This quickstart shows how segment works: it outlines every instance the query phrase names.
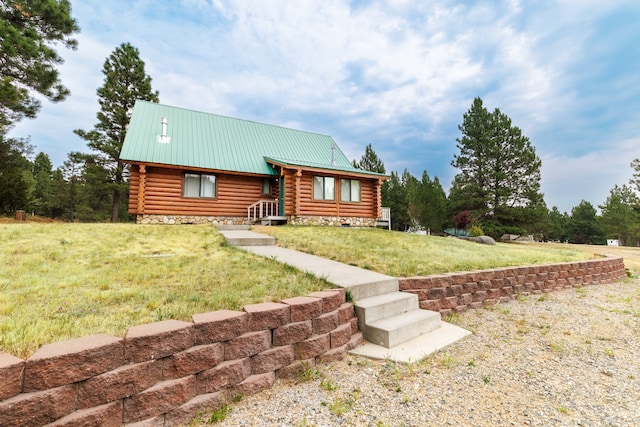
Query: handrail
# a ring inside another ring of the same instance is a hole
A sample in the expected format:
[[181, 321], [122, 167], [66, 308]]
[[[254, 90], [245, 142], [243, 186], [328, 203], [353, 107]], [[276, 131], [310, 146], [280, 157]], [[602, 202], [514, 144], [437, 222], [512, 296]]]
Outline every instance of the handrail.
[[272, 200], [268, 200], [262, 199], [251, 205], [247, 209], [248, 222], [251, 223], [268, 216], [279, 216], [279, 199]]
[[382, 214], [381, 218], [376, 219], [379, 222], [386, 223], [388, 229], [391, 230], [391, 218], [390, 207], [382, 207], [381, 210], [381, 214]]

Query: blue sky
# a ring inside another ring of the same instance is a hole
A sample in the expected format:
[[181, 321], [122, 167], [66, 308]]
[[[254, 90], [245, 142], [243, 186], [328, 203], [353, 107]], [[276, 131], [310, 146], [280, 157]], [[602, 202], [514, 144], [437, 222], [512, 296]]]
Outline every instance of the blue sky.
[[60, 51], [67, 62], [61, 67], [62, 79], [73, 94], [63, 103], [45, 103], [37, 119], [20, 122], [10, 136], [31, 136], [32, 145], [49, 155], [55, 167], [61, 165], [71, 151], [88, 151], [85, 142], [74, 134], [72, 129], [92, 130], [98, 108], [96, 89], [103, 84], [102, 65], [109, 54], [124, 41], [138, 47], [161, 103], [331, 135], [350, 159], [359, 159], [370, 142], [389, 172], [407, 169], [418, 178], [425, 169], [431, 177], [437, 176], [447, 191], [456, 171], [450, 164], [457, 150], [458, 126], [476, 96], [480, 96], [488, 109], [500, 108], [528, 136], [542, 161], [542, 188], [547, 204], [568, 212], [583, 199], [602, 205], [613, 186], [627, 183], [631, 174], [630, 161], [640, 156], [640, 3], [636, 0], [480, 1], [335, 1], [115, 0], [71, 0], [73, 13], [81, 28], [78, 51]]

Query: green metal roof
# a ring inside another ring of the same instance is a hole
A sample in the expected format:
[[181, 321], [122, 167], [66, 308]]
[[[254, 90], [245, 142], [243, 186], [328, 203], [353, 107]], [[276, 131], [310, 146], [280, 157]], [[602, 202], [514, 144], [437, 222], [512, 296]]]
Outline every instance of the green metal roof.
[[[365, 174], [370, 173], [355, 168], [336, 144], [333, 165], [331, 161], [334, 140], [329, 136], [206, 113], [143, 101], [136, 101], [120, 156], [123, 161], [164, 164], [188, 167], [271, 175], [276, 173], [264, 158], [270, 158], [279, 163]], [[161, 140], [163, 118], [167, 119], [165, 141]]]

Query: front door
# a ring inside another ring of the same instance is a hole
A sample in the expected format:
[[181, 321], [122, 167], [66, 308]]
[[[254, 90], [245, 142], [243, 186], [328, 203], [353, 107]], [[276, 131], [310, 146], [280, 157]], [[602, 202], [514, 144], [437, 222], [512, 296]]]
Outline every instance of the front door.
[[284, 178], [285, 177], [281, 176], [278, 181], [279, 185], [279, 216], [285, 216], [285, 199], [284, 182]]

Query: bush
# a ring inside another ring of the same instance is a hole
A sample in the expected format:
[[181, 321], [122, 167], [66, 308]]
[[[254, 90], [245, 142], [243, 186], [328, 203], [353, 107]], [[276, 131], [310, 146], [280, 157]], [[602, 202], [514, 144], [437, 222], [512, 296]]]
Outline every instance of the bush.
[[470, 237], [475, 237], [482, 236], [485, 234], [483, 230], [480, 226], [476, 225], [474, 225], [470, 228], [469, 233]]

